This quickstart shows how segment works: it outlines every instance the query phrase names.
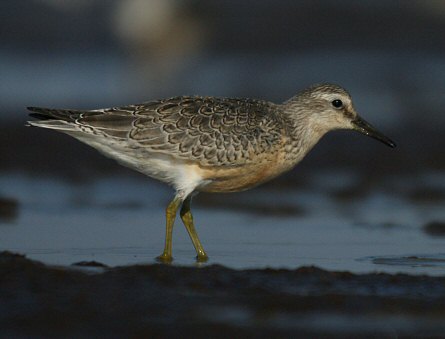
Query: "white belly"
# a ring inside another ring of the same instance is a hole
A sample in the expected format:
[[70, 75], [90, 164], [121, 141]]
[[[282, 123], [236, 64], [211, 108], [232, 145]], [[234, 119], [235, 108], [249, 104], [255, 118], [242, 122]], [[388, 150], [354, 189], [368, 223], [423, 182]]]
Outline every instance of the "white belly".
[[90, 137], [82, 135], [72, 135], [79, 140], [93, 147], [106, 156], [116, 160], [123, 165], [138, 171], [148, 176], [173, 186], [177, 191], [186, 196], [192, 192], [198, 187], [206, 185], [209, 181], [204, 180], [200, 174], [199, 167], [174, 158], [166, 154], [155, 152], [146, 152], [123, 145], [111, 139], [98, 136]]

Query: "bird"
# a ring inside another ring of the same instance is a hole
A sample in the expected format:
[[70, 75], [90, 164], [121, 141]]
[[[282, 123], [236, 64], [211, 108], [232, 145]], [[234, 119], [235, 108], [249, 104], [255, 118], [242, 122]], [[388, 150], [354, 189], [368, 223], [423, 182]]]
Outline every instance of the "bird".
[[56, 109], [29, 107], [31, 117], [38, 119], [28, 121], [29, 125], [63, 132], [93, 147], [106, 156], [114, 159], [121, 164], [167, 184], [175, 188], [175, 195], [166, 208], [166, 231], [164, 249], [158, 260], [165, 263], [172, 262], [172, 237], [173, 225], [178, 211], [195, 249], [197, 262], [206, 262], [208, 258], [196, 231], [191, 210], [192, 197], [200, 192], [235, 192], [250, 189], [274, 178], [296, 166], [327, 132], [340, 129], [351, 129], [378, 140], [394, 149], [395, 143], [358, 115], [354, 107], [350, 94], [338, 84], [322, 83], [305, 88], [289, 99], [279, 104], [259, 99], [194, 96], [179, 96], [120, 107], [90, 110]]

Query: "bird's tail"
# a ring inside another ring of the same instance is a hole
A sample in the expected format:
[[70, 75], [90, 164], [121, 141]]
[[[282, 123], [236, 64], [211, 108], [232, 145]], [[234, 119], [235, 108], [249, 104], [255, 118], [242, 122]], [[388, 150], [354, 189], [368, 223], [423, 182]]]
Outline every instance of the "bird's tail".
[[38, 127], [54, 129], [67, 131], [71, 131], [75, 129], [75, 122], [77, 118], [79, 118], [81, 112], [73, 110], [54, 109], [35, 107], [27, 107], [27, 109], [34, 113], [28, 114], [32, 117], [39, 120], [32, 120], [27, 122], [29, 126], [34, 126]]

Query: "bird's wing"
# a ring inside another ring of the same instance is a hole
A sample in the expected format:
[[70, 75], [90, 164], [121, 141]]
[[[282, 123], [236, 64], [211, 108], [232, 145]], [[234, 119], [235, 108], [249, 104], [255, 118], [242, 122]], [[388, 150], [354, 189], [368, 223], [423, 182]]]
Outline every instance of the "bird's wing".
[[[168, 99], [143, 103], [144, 104], [90, 111], [79, 111], [51, 110], [35, 108], [29, 108], [35, 112], [32, 116], [44, 120], [36, 122], [42, 127], [48, 127], [62, 130], [67, 128], [67, 124], [86, 133], [97, 133], [113, 138], [120, 139], [124, 142], [131, 143], [148, 151], [167, 153], [174, 157], [186, 160], [197, 161], [203, 166], [212, 165], [232, 165], [241, 164], [252, 159], [256, 155], [275, 147], [281, 142], [281, 125], [274, 112], [276, 108], [274, 104], [257, 100], [239, 99], [195, 97], [176, 97]], [[46, 124], [60, 124], [59, 128], [52, 126], [42, 126]]]

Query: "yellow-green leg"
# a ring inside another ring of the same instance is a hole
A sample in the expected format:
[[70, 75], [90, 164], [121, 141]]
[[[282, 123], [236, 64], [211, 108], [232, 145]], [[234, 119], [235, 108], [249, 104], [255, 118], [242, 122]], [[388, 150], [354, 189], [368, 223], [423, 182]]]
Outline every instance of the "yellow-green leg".
[[181, 202], [181, 200], [177, 195], [169, 204], [166, 209], [166, 230], [165, 245], [163, 253], [159, 257], [158, 255], [157, 259], [162, 262], [170, 262], [173, 260], [172, 253], [172, 235], [173, 227], [176, 216], [177, 211]]
[[191, 196], [188, 196], [184, 201], [181, 208], [180, 213], [181, 218], [185, 226], [197, 253], [197, 262], [204, 262], [208, 260], [208, 257], [204, 250], [194, 226], [192, 213], [191, 212]]

